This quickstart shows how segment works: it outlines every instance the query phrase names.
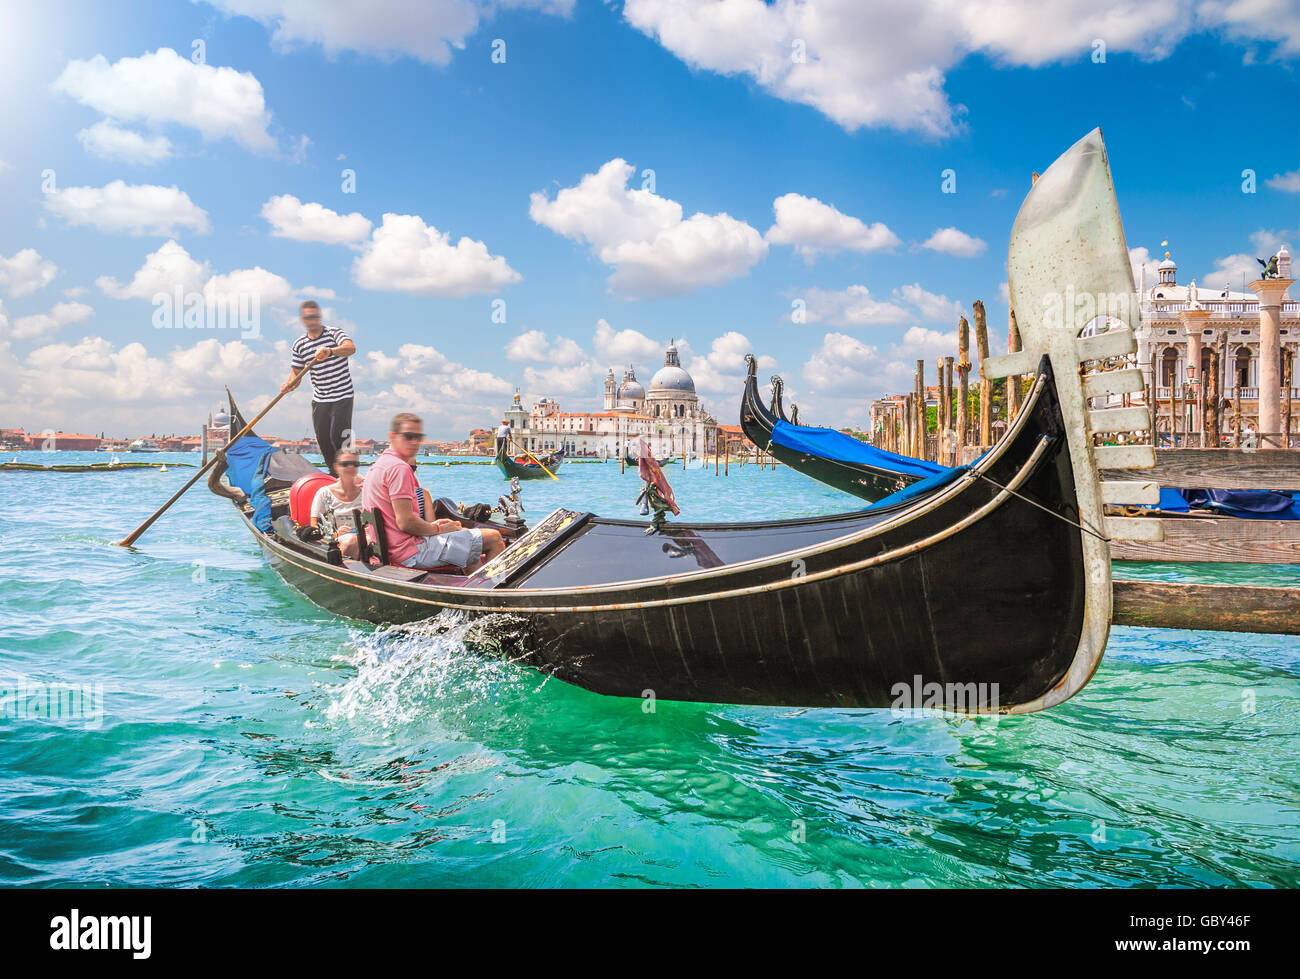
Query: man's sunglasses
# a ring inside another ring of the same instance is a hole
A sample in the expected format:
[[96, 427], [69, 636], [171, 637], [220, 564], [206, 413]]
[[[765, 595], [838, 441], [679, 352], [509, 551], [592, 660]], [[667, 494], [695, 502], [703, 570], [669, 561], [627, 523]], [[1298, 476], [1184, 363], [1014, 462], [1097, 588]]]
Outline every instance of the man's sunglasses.
[[314, 314], [312, 315], [304, 315], [300, 317], [301, 320], [309, 322], [310, 321], [318, 321], [322, 318], [320, 314]]
[[421, 441], [424, 437], [424, 433], [420, 432], [419, 433], [413, 432], [402, 432], [400, 433], [396, 433], [399, 437], [407, 439], [409, 441]]
[[359, 462], [355, 461], [351, 462], [337, 462], [336, 465], [337, 467], [348, 468], [359, 468]]

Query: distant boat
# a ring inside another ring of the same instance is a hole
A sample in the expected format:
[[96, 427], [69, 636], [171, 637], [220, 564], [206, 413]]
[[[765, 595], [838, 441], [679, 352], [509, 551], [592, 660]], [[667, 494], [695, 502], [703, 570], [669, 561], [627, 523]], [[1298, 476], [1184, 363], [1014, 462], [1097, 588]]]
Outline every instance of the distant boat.
[[[563, 460], [563, 449], [546, 456], [538, 457], [521, 456], [512, 459], [506, 450], [508, 444], [504, 441], [500, 441], [494, 461], [506, 478], [517, 477], [523, 479], [536, 479], [547, 478], [547, 471], [553, 474]], [[531, 461], [535, 457], [537, 462]]]
[[128, 450], [132, 452], [158, 452], [162, 451], [157, 445], [149, 443], [142, 439], [138, 439], [128, 445]]

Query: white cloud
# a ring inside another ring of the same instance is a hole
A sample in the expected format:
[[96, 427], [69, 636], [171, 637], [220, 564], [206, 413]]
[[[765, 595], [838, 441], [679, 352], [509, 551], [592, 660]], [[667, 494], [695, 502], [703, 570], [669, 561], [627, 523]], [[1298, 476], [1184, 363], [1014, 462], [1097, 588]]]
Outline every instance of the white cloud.
[[[524, 369], [524, 387], [531, 392], [539, 392], [548, 396], [565, 395], [576, 397], [579, 402], [589, 406], [594, 405], [596, 395], [601, 389], [600, 383], [603, 372], [593, 361], [583, 361], [577, 364], [552, 366], [543, 368], [529, 366]], [[566, 406], [566, 410], [583, 410], [579, 408]]]
[[894, 295], [913, 306], [921, 322], [944, 322], [955, 323], [963, 314], [966, 308], [958, 301], [949, 299], [945, 296], [927, 291], [915, 283], [894, 289]]
[[262, 86], [254, 75], [227, 67], [197, 64], [165, 47], [138, 57], [125, 57], [111, 65], [103, 55], [70, 62], [54, 84], [54, 90], [67, 94], [113, 120], [144, 123], [156, 129], [170, 123], [196, 129], [208, 142], [228, 138], [256, 153], [272, 152], [277, 145], [267, 130], [271, 115], [266, 106]]
[[269, 199], [261, 208], [261, 216], [272, 225], [272, 235], [296, 240], [334, 244], [347, 244], [367, 239], [373, 224], [358, 212], [342, 215], [318, 203], [304, 203], [292, 195], [279, 195]]
[[987, 243], [976, 237], [972, 237], [953, 226], [936, 230], [921, 247], [945, 253], [958, 257], [974, 257], [983, 253], [987, 247]]
[[[746, 354], [754, 352], [754, 346], [746, 336], [736, 331], [729, 331], [713, 340], [708, 354], [691, 356], [684, 359], [684, 367], [691, 374], [698, 392], [738, 400], [743, 389], [747, 366], [744, 358]], [[776, 368], [776, 361], [770, 356], [760, 354], [756, 356], [758, 369], [764, 371]], [[678, 341], [679, 351], [687, 346], [683, 341]]]
[[184, 293], [199, 292], [210, 274], [209, 264], [197, 262], [177, 241], [168, 241], [148, 256], [129, 284], [123, 286], [114, 277], [102, 276], [96, 280], [96, 285], [104, 294], [117, 299], [140, 298], [150, 300], [158, 293], [171, 293], [179, 286]]
[[815, 198], [789, 193], [774, 200], [775, 223], [765, 235], [768, 243], [793, 245], [798, 253], [810, 261], [819, 252], [854, 251], [869, 252], [893, 249], [901, 243], [897, 235], [883, 223], [876, 222], [869, 226], [860, 219], [844, 214], [834, 207]]
[[176, 186], [128, 185], [121, 179], [102, 187], [69, 187], [46, 194], [43, 202], [46, 209], [72, 226], [91, 226], [102, 232], [138, 235], [175, 236], [182, 228], [205, 234], [209, 229], [208, 214]]
[[875, 298], [867, 287], [862, 285], [853, 285], [844, 290], [825, 290], [818, 288], [807, 289], [796, 297], [805, 301], [804, 322], [812, 324], [826, 322], [836, 326], [849, 327], [899, 324], [907, 321], [910, 317], [908, 310], [896, 303]]
[[82, 321], [93, 315], [93, 308], [80, 302], [59, 302], [49, 312], [19, 317], [14, 320], [11, 328], [7, 330], [0, 327], [0, 335], [15, 340], [24, 340], [36, 338], [56, 331], [68, 324]]
[[[256, 301], [255, 311], [258, 316], [269, 310], [285, 325], [294, 325], [298, 301], [308, 296], [322, 300], [337, 299], [333, 289], [308, 286], [294, 288], [287, 279], [258, 266], [213, 275], [209, 263], [196, 261], [178, 242], [169, 241], [147, 256], [128, 284], [123, 284], [113, 277], [102, 276], [96, 280], [97, 287], [106, 295], [119, 300], [142, 299], [152, 303], [159, 294], [173, 296], [178, 288], [187, 303], [190, 295], [201, 294], [211, 303], [221, 299], [228, 303], [236, 299], [246, 300], [239, 308], [253, 309], [252, 300]], [[351, 325], [338, 317], [332, 309], [325, 307], [322, 312], [327, 323], [347, 328]]]
[[963, 304], [926, 290], [915, 283], [894, 289], [888, 299], [877, 299], [865, 285], [853, 285], [843, 290], [808, 289], [794, 297], [805, 302], [805, 323], [826, 323], [843, 328], [896, 325], [912, 322], [954, 322], [963, 312]]
[[517, 362], [535, 362], [544, 361], [560, 367], [574, 366], [586, 360], [587, 356], [580, 346], [570, 338], [557, 337], [553, 343], [548, 341], [546, 334], [539, 330], [529, 330], [513, 338], [505, 347], [507, 359]]
[[1150, 254], [1149, 250], [1145, 245], [1134, 248], [1128, 248], [1134, 287], [1141, 290], [1144, 280], [1147, 289], [1158, 282], [1158, 260]]
[[1300, 170], [1294, 170], [1284, 174], [1280, 173], [1266, 180], [1266, 185], [1270, 188], [1286, 192], [1300, 193]]
[[[912, 360], [923, 359], [929, 363], [940, 357], [956, 356], [958, 348], [958, 330], [942, 332], [917, 326], [913, 326], [906, 331], [900, 343], [890, 349], [890, 356]], [[972, 336], [972, 348], [974, 344]]]
[[574, 0], [506, 0], [496, 3], [483, 0], [371, 0], [365, 4], [295, 0], [213, 0], [214, 4], [228, 13], [252, 17], [273, 29], [272, 42], [280, 48], [291, 48], [301, 45], [319, 45], [330, 57], [346, 50], [381, 57], [409, 56], [436, 65], [447, 65], [454, 49], [463, 49], [467, 38], [500, 7], [527, 8], [564, 16], [571, 12]]
[[622, 10], [627, 21], [691, 66], [729, 75], [743, 75], [777, 98], [813, 107], [851, 132], [863, 126], [886, 126], [941, 137], [957, 132], [964, 108], [952, 104], [944, 88], [946, 72], [971, 54], [982, 55], [996, 64], [1018, 66], [1083, 60], [1091, 54], [1093, 39], [1105, 39], [1108, 53], [1131, 52], [1145, 58], [1164, 58], [1190, 33], [1215, 30], [1237, 40], [1274, 40], [1284, 54], [1300, 52], [1300, 23], [1291, 0], [1136, 0], [1120, 5], [1099, 5], [1091, 0], [917, 0], [913, 3], [865, 3], [849, 0], [626, 0]]
[[407, 292], [427, 296], [459, 297], [490, 293], [520, 280], [521, 276], [509, 266], [504, 257], [491, 255], [483, 242], [463, 237], [453, 246], [448, 234], [426, 224], [419, 216], [386, 213], [353, 265], [353, 279], [360, 286], [370, 289]]
[[381, 436], [389, 431], [389, 419], [399, 411], [413, 411], [422, 416], [426, 432], [433, 438], [464, 438], [472, 428], [487, 426], [498, 419], [514, 389], [510, 382], [494, 374], [469, 367], [454, 361], [432, 346], [408, 343], [400, 346], [394, 356], [379, 350], [372, 350], [357, 358], [354, 371], [359, 389], [366, 391], [366, 397], [359, 402], [355, 425], [359, 432]]
[[540, 191], [530, 195], [530, 218], [557, 233], [587, 244], [601, 261], [615, 269], [607, 281], [612, 291], [633, 298], [679, 295], [742, 276], [767, 254], [767, 244], [754, 228], [723, 213], [712, 215], [698, 213], [683, 221], [681, 205], [645, 189], [628, 189], [627, 182], [635, 168], [618, 157], [605, 163], [596, 174], [586, 174], [576, 186], [560, 190], [553, 201]]
[[160, 163], [170, 158], [174, 152], [170, 141], [164, 136], [145, 137], [133, 131], [118, 126], [110, 120], [104, 119], [78, 132], [77, 137], [87, 152], [100, 158], [144, 165]]
[[0, 284], [11, 297], [20, 297], [45, 288], [57, 275], [59, 270], [56, 264], [41, 257], [35, 249], [27, 248], [19, 251], [12, 256], [7, 258], [0, 254]]
[[1199, 288], [1207, 290], [1221, 291], [1225, 286], [1231, 291], [1242, 292], [1243, 282], [1248, 283], [1259, 278], [1262, 269], [1254, 255], [1237, 253], [1215, 259], [1214, 269], [1203, 277], [1195, 277]]
[[632, 363], [656, 362], [662, 359], [664, 345], [633, 329], [615, 331], [604, 318], [598, 320], [594, 336], [594, 347], [598, 361], [607, 365], [621, 365]]

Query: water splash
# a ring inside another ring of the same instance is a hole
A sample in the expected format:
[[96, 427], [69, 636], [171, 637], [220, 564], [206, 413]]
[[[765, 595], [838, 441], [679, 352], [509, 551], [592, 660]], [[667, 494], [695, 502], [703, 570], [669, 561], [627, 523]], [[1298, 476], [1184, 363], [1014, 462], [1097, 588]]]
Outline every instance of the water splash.
[[468, 712], [494, 707], [502, 694], [528, 676], [537, 683], [540, 679], [498, 655], [518, 640], [518, 622], [509, 616], [491, 616], [474, 619], [452, 609], [416, 623], [352, 632], [352, 650], [342, 658], [357, 671], [354, 676], [334, 689], [325, 715], [329, 722], [374, 725], [386, 730], [415, 723], [425, 725], [452, 712], [458, 719]]

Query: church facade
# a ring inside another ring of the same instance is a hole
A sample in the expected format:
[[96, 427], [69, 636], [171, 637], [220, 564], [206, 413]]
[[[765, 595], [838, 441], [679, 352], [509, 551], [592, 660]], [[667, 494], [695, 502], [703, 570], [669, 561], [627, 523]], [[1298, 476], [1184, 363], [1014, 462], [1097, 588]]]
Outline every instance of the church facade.
[[680, 364], [677, 348], [671, 342], [665, 352], [664, 365], [651, 377], [648, 390], [638, 381], [634, 365], [628, 365], [619, 380], [611, 367], [604, 378], [603, 410], [592, 412], [565, 412], [556, 398], [542, 397], [528, 411], [522, 406], [518, 392], [504, 416], [514, 432], [515, 442], [533, 452], [547, 452], [563, 449], [569, 456], [617, 459], [625, 450], [635, 455], [640, 437], [644, 436], [656, 458], [703, 457], [713, 452], [717, 435], [717, 419], [700, 403], [692, 377]]

